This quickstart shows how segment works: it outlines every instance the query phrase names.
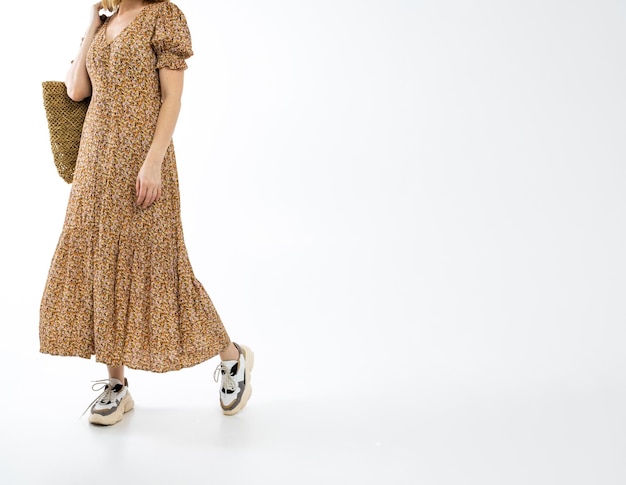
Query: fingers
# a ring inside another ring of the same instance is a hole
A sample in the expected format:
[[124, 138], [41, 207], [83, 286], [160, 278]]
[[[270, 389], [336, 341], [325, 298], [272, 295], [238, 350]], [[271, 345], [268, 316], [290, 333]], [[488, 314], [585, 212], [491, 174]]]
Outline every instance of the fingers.
[[161, 197], [162, 191], [161, 186], [159, 186], [148, 188], [146, 184], [142, 184], [140, 179], [138, 177], [136, 184], [137, 202], [136, 200], [137, 205], [143, 208], [147, 208], [151, 205]]
[[145, 200], [146, 194], [146, 189], [144, 184], [142, 184], [140, 178], [137, 179], [136, 187], [137, 199], [136, 203], [138, 206], [142, 206]]
[[142, 204], [142, 208], [147, 208], [156, 200], [157, 196], [157, 190], [156, 188], [154, 189], [148, 193], [144, 201], [144, 204]]

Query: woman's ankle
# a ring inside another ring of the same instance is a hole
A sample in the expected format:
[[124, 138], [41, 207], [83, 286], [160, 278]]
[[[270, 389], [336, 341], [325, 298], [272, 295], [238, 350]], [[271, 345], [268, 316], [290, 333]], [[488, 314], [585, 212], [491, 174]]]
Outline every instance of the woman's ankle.
[[224, 351], [220, 352], [220, 357], [222, 361], [238, 360], [239, 358], [239, 351], [232, 341], [227, 348]]
[[120, 381], [123, 385], [125, 383], [124, 372], [124, 366], [107, 366], [108, 374], [109, 375], [109, 379], [116, 379]]

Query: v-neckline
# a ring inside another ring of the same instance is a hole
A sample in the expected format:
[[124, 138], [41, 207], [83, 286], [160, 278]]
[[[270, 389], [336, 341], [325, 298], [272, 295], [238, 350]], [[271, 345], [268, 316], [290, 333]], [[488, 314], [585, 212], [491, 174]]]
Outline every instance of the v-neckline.
[[[106, 45], [109, 46], [127, 30], [130, 28], [141, 15], [150, 5], [150, 3], [141, 8], [139, 12], [135, 16], [118, 34], [109, 41], [107, 38], [107, 34], [108, 24], [113, 15], [106, 20], [104, 27], [104, 40]], [[116, 13], [114, 15], [117, 15], [117, 11]]]

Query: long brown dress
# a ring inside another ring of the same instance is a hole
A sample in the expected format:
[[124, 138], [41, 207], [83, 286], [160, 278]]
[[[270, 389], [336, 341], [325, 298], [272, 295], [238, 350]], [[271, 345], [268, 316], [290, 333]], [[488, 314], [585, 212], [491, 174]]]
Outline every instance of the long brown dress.
[[208, 294], [193, 274], [184, 241], [180, 213], [180, 199], [174, 148], [171, 143], [162, 164], [162, 197], [145, 210], [137, 206], [135, 188], [136, 178], [152, 142], [161, 103], [159, 68], [187, 69], [185, 59], [192, 55], [191, 40], [185, 17], [177, 6], [169, 2], [149, 4], [111, 43], [105, 39], [106, 22], [96, 35], [89, 49], [86, 63], [92, 86], [92, 98], [83, 128], [80, 148], [64, 224], [51, 264], [40, 307], [40, 349], [42, 353], [89, 358], [94, 354], [97, 362], [157, 372], [165, 372], [195, 365], [212, 357], [226, 348], [230, 340]]

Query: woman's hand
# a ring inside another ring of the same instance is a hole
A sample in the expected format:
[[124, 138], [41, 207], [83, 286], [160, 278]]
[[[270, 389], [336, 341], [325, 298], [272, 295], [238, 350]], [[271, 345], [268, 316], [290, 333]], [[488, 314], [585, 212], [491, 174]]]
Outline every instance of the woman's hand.
[[137, 205], [143, 208], [147, 208], [161, 197], [162, 186], [161, 177], [161, 164], [146, 160], [143, 164], [138, 174], [136, 182]]
[[102, 2], [98, 2], [94, 4], [93, 4], [90, 17], [90, 24], [92, 27], [99, 28], [103, 23], [103, 22], [100, 16], [100, 12], [103, 8]]

